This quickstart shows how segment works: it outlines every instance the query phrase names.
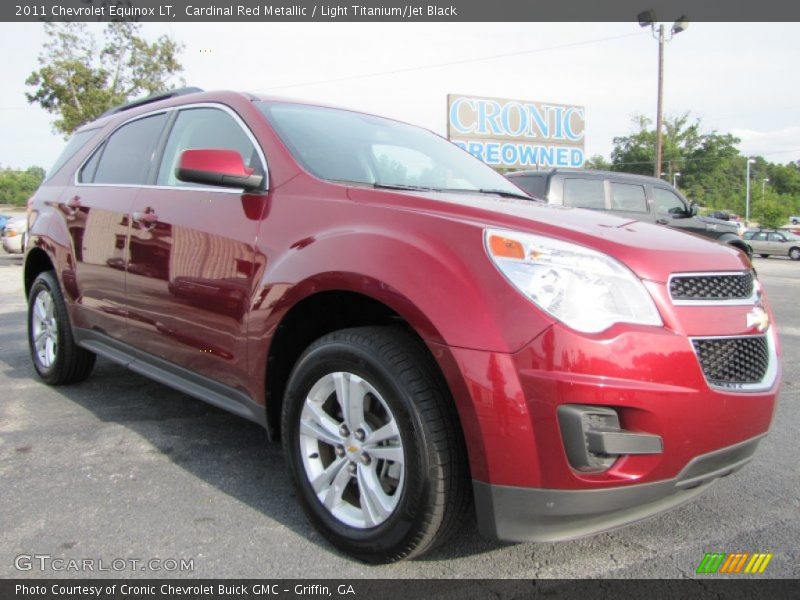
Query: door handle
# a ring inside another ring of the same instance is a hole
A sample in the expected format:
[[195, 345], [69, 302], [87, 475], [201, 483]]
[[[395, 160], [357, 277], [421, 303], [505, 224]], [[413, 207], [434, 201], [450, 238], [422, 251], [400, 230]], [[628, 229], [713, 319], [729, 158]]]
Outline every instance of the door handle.
[[145, 211], [136, 211], [132, 213], [132, 220], [137, 223], [141, 223], [145, 225], [150, 226], [155, 225], [159, 219], [157, 214], [152, 209], [148, 207]]
[[668, 224], [669, 221], [667, 219], [661, 218], [656, 220], [656, 223], [664, 225]]

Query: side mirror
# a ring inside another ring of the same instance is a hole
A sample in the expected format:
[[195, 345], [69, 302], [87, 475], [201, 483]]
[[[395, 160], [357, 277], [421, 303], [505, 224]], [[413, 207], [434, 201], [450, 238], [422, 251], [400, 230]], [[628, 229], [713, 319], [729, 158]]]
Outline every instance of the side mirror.
[[258, 190], [263, 184], [264, 177], [254, 173], [254, 169], [246, 167], [240, 154], [234, 150], [218, 149], [197, 149], [185, 151], [181, 154], [175, 174], [178, 179], [185, 182], [225, 187], [242, 188], [246, 191]]

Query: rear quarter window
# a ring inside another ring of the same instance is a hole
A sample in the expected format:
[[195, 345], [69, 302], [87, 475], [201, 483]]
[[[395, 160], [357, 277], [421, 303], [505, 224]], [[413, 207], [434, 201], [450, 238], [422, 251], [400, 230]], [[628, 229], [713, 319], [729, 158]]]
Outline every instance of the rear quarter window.
[[546, 197], [547, 177], [544, 176], [528, 175], [509, 177], [509, 180], [529, 194], [542, 198]]
[[48, 179], [58, 172], [65, 163], [69, 160], [91, 140], [97, 132], [99, 128], [83, 130], [76, 133], [70, 138], [67, 144], [49, 171], [46, 179]]

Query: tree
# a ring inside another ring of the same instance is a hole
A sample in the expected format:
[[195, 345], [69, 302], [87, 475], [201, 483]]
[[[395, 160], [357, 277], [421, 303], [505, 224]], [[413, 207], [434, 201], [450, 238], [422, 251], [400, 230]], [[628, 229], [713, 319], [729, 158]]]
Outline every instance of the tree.
[[587, 169], [602, 170], [611, 170], [612, 166], [602, 155], [596, 154], [587, 159], [583, 167]]
[[790, 214], [790, 209], [787, 202], [781, 196], [774, 192], [767, 190], [764, 195], [753, 202], [752, 212], [755, 219], [761, 227], [770, 228], [777, 228], [783, 226], [787, 221]]
[[35, 90], [25, 95], [29, 103], [37, 104], [57, 117], [53, 124], [54, 130], [67, 136], [80, 126], [95, 119], [108, 109], [127, 102], [135, 97], [162, 92], [172, 87], [169, 82], [183, 70], [177, 58], [183, 47], [168, 36], [161, 36], [152, 44], [139, 35], [141, 24], [130, 22], [111, 22], [103, 31], [102, 39], [99, 43], [84, 23], [45, 23], [45, 31], [48, 39], [39, 56], [39, 69], [31, 73], [25, 83]]
[[28, 199], [35, 191], [44, 179], [45, 171], [41, 167], [33, 166], [24, 171], [7, 168], [0, 170], [0, 204], [10, 204], [24, 207]]
[[[736, 147], [740, 140], [729, 134], [720, 134], [715, 131], [703, 133], [699, 119], [691, 123], [689, 113], [676, 117], [666, 118], [664, 122], [662, 171], [670, 182], [675, 173], [679, 173], [678, 186], [688, 197], [707, 207], [733, 210], [740, 213], [744, 211], [744, 160]], [[632, 134], [613, 138], [612, 170], [652, 175], [655, 155], [655, 143], [656, 133], [650, 120], [642, 115], [633, 118], [634, 130]]]

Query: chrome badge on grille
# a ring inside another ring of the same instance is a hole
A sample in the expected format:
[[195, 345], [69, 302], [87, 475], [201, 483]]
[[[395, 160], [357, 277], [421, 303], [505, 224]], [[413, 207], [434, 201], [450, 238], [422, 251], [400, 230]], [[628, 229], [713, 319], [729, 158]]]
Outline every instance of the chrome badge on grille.
[[759, 306], [755, 306], [746, 316], [746, 327], [749, 328], [756, 327], [759, 332], [763, 332], [767, 330], [770, 324], [769, 314], [765, 310]]

